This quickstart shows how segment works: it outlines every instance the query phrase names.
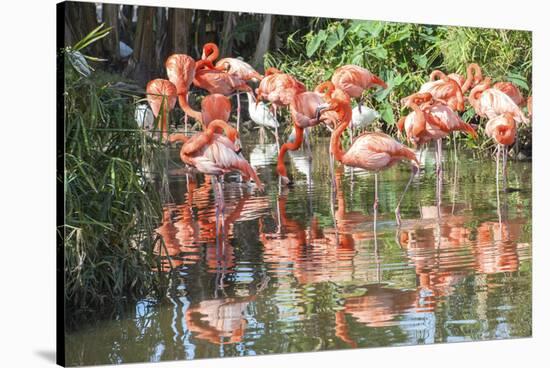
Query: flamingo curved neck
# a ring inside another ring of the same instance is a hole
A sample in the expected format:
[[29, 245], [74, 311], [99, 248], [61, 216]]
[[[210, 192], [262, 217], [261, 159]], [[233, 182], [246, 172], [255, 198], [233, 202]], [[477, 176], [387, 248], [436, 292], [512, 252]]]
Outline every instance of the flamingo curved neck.
[[430, 75], [430, 80], [433, 81], [440, 79], [444, 79], [446, 76], [442, 71], [438, 70], [434, 70]]
[[213, 134], [218, 132], [219, 131], [223, 131], [228, 138], [234, 143], [236, 141], [237, 135], [237, 131], [231, 126], [226, 122], [222, 120], [214, 120], [209, 123], [207, 128], [206, 131], [209, 136], [213, 136]]
[[414, 102], [410, 103], [410, 107], [415, 113], [415, 119], [413, 129], [413, 135], [416, 136], [420, 135], [425, 129], [426, 127], [426, 123], [424, 113], [422, 109]]
[[341, 136], [350, 123], [350, 119], [344, 119], [333, 132], [331, 136], [331, 141], [330, 143], [331, 151], [334, 156], [334, 158], [340, 162], [342, 162], [345, 153], [342, 148], [340, 140]]
[[213, 63], [219, 56], [219, 50], [216, 44], [212, 43], [207, 43], [203, 48], [203, 53], [202, 57], [203, 61], [204, 59], [208, 60]]
[[[462, 92], [464, 93], [469, 90], [472, 86], [474, 79], [478, 84], [482, 79], [482, 75], [481, 70], [478, 64], [474, 63], [472, 63], [468, 66], [467, 71], [467, 78], [463, 85], [461, 87]], [[475, 77], [474, 75], [475, 72]]]
[[278, 156], [277, 165], [277, 171], [280, 176], [287, 177], [287, 172], [286, 168], [284, 164], [284, 156], [289, 149], [293, 151], [298, 149], [301, 145], [303, 141], [304, 129], [298, 125], [294, 124], [296, 134], [294, 142], [286, 142], [281, 148]]
[[184, 90], [182, 93], [178, 94], [178, 101], [180, 106], [186, 114], [202, 124], [203, 124], [203, 121], [201, 112], [194, 110], [188, 103], [188, 91]]
[[480, 84], [479, 84], [472, 89], [468, 98], [471, 105], [477, 110], [478, 110], [479, 106], [479, 100], [482, 93], [490, 87], [490, 82], [491, 81], [487, 80], [486, 81]]

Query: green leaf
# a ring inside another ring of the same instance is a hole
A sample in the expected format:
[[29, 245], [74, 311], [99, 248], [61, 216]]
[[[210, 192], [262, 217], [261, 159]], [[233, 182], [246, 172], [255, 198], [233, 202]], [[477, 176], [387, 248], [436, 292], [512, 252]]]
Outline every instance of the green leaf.
[[509, 81], [526, 90], [530, 89], [529, 85], [527, 84], [527, 80], [523, 76], [513, 73], [509, 73], [506, 78]]
[[385, 46], [389, 45], [396, 42], [401, 41], [410, 37], [411, 35], [410, 31], [407, 27], [396, 32], [391, 33], [384, 43], [382, 44]]
[[380, 105], [379, 110], [382, 119], [389, 124], [395, 124], [395, 120], [393, 115], [393, 111], [391, 105], [388, 103], [384, 103]]
[[311, 57], [318, 49], [323, 41], [325, 41], [327, 37], [326, 31], [325, 30], [321, 30], [318, 34], [313, 37], [308, 43], [306, 49], [306, 53], [308, 57]]
[[426, 56], [424, 55], [420, 55], [416, 54], [412, 56], [414, 60], [419, 67], [425, 69], [427, 66], [428, 60]]
[[372, 37], [377, 38], [384, 27], [384, 23], [377, 21], [367, 21], [363, 22], [362, 27], [363, 28], [369, 33], [370, 33]]
[[370, 50], [369, 52], [378, 58], [383, 60], [387, 59], [388, 55], [388, 51], [382, 46], [377, 46], [379, 47]]
[[339, 44], [343, 40], [345, 35], [345, 31], [343, 27], [339, 24], [336, 30], [336, 31], [330, 33], [328, 36], [326, 43], [326, 51], [328, 52], [330, 51]]

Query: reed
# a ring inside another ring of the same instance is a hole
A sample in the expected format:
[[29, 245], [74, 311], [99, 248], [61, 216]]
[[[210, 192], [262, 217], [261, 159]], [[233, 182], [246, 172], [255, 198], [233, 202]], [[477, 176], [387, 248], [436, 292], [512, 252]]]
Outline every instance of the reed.
[[94, 71], [90, 64], [99, 60], [81, 54], [81, 50], [108, 34], [101, 26], [73, 47], [63, 49], [60, 55], [65, 61], [64, 98], [64, 177], [57, 178], [64, 184], [65, 222], [59, 230], [64, 237], [64, 264], [65, 280], [64, 297], [68, 321], [89, 312], [103, 310], [106, 306], [148, 293], [153, 289], [159, 276], [152, 271], [155, 261], [152, 250], [155, 242], [155, 229], [160, 219], [161, 209], [161, 199], [154, 179], [158, 169], [160, 144], [139, 128], [134, 120], [134, 101], [138, 98], [122, 94], [109, 84], [94, 78]]

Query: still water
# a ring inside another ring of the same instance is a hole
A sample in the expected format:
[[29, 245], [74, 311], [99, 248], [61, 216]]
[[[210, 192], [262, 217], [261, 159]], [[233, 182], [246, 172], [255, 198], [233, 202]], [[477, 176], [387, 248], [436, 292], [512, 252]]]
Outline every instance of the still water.
[[489, 158], [474, 158], [468, 153], [459, 153], [455, 162], [452, 152], [446, 152], [440, 206], [437, 206], [434, 152], [424, 152], [422, 159], [422, 169], [413, 182], [402, 204], [402, 225], [397, 228], [393, 211], [410, 174], [409, 166], [402, 164], [379, 174], [379, 207], [375, 226], [373, 213], [374, 177], [371, 173], [337, 166], [334, 182], [329, 175], [328, 140], [314, 144], [311, 165], [303, 151], [291, 152], [286, 163], [296, 183], [290, 188], [279, 188], [275, 171], [276, 149], [274, 145], [245, 144], [245, 155], [256, 168], [267, 185], [263, 194], [239, 182], [237, 175], [227, 176], [224, 185], [225, 208], [223, 217], [216, 217], [211, 181], [200, 176], [195, 184], [182, 172], [177, 149], [172, 149], [167, 167], [171, 200], [164, 205], [163, 223], [157, 230], [166, 245], [155, 250], [163, 256], [163, 270], [175, 269], [175, 276], [164, 300], [143, 299], [111, 320], [101, 320], [67, 335], [67, 363], [71, 365], [119, 363], [239, 356], [338, 349], [484, 340], [531, 336], [531, 163], [509, 162], [508, 190], [496, 192], [495, 163]]

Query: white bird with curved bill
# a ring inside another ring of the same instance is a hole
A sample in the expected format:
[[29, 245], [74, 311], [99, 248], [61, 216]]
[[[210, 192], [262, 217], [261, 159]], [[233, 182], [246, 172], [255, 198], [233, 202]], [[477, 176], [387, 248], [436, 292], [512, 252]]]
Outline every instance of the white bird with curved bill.
[[361, 107], [357, 106], [352, 109], [352, 118], [351, 122], [349, 126], [350, 139], [350, 143], [353, 143], [354, 133], [354, 129], [364, 128], [368, 126], [377, 119], [380, 118], [380, 114], [375, 110], [365, 106]]
[[260, 140], [262, 143], [264, 136], [264, 128], [274, 129], [274, 133], [276, 141], [277, 147], [279, 147], [278, 129], [279, 125], [278, 121], [270, 110], [268, 106], [263, 102], [256, 103], [256, 100], [254, 96], [251, 92], [247, 92], [248, 100], [248, 108], [250, 117], [252, 121], [260, 127]]

